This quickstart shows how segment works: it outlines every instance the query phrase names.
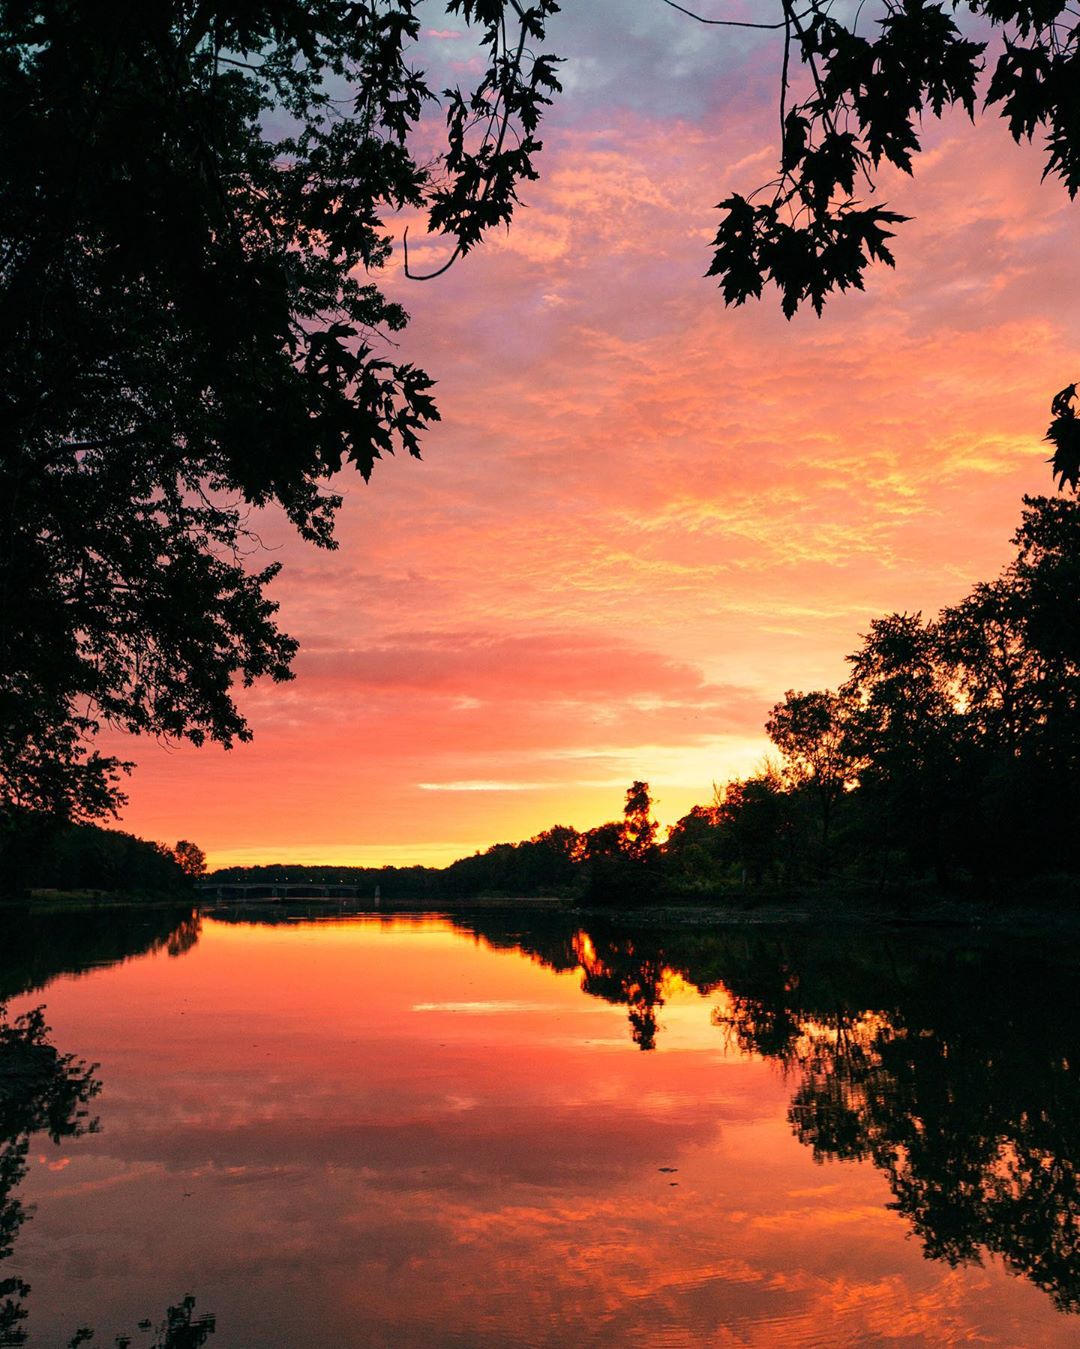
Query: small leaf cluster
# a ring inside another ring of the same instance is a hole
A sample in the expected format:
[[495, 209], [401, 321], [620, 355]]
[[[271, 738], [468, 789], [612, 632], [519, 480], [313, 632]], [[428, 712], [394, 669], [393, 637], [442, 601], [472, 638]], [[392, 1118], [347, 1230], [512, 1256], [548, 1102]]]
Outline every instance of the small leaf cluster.
[[1070, 487], [1075, 493], [1080, 485], [1080, 419], [1077, 415], [1077, 383], [1073, 382], [1054, 396], [1051, 407], [1052, 420], [1045, 437], [1053, 446], [1054, 452], [1050, 461], [1054, 476], [1061, 488]]
[[[948, 5], [940, 0], [884, 0], [873, 22], [865, 4], [838, 17], [830, 0], [781, 0], [784, 47], [779, 177], [748, 197], [732, 193], [718, 204], [723, 213], [708, 274], [718, 277], [728, 305], [759, 297], [767, 281], [777, 285], [788, 318], [807, 302], [820, 314], [829, 292], [863, 287], [863, 273], [872, 262], [895, 263], [886, 241], [907, 217], [872, 203], [876, 173], [886, 163], [910, 175], [921, 144], [923, 118], [956, 106], [975, 118], [989, 43], [965, 34], [954, 17], [962, 8], [992, 31], [998, 51], [982, 105], [998, 105], [1016, 141], [1046, 132], [1046, 173], [1061, 177], [1072, 196], [1080, 186], [1080, 25], [1063, 0], [978, 0]], [[793, 63], [799, 72], [789, 88], [788, 72]], [[795, 83], [804, 94], [788, 104]]]
[[726, 303], [740, 305], [749, 297], [760, 298], [766, 280], [774, 283], [780, 291], [783, 312], [790, 319], [805, 300], [820, 314], [827, 296], [832, 290], [863, 289], [862, 272], [873, 259], [893, 265], [894, 258], [885, 241], [894, 236], [887, 227], [907, 218], [877, 206], [858, 209], [849, 206], [834, 213], [821, 211], [806, 224], [785, 220], [781, 202], [753, 204], [736, 194], [719, 204], [727, 212], [715, 239], [715, 256], [707, 274], [719, 276]]
[[518, 30], [517, 40], [508, 40], [503, 0], [450, 0], [448, 11], [480, 26], [482, 44], [489, 56], [486, 73], [469, 97], [456, 89], [445, 91], [448, 151], [443, 164], [445, 179], [431, 192], [430, 227], [455, 238], [459, 254], [468, 253], [494, 225], [508, 225], [518, 200], [517, 183], [538, 178], [534, 159], [543, 146], [536, 134], [543, 111], [561, 87], [557, 78], [558, 59], [549, 54], [534, 54], [527, 44], [543, 39], [547, 22], [560, 8], [551, 0], [542, 0], [528, 7], [517, 6]]

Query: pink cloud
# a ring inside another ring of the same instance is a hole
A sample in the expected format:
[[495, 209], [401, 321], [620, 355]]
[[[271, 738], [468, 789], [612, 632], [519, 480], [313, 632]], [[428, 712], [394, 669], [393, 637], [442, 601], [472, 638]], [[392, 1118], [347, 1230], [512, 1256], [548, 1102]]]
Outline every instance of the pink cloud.
[[[303, 642], [295, 684], [244, 695], [258, 741], [227, 758], [145, 751], [126, 821], [137, 830], [175, 832], [192, 802], [221, 790], [229, 803], [198, 817], [212, 847], [335, 849], [475, 844], [534, 831], [562, 817], [584, 826], [613, 813], [613, 789], [586, 785], [625, 772], [666, 780], [671, 810], [682, 809], [767, 748], [760, 726], [784, 688], [836, 684], [871, 617], [894, 608], [937, 609], [1004, 563], [1022, 492], [1050, 489], [1040, 440], [1049, 395], [1074, 374], [1080, 335], [1068, 297], [1078, 228], [1057, 187], [1039, 187], [1039, 152], [1016, 149], [993, 121], [973, 131], [959, 118], [928, 129], [929, 148], [917, 179], [883, 176], [882, 194], [916, 219], [899, 232], [897, 272], [877, 268], [863, 293], [786, 324], [773, 299], [731, 312], [703, 276], [722, 192], [756, 186], [775, 148], [771, 77], [749, 66], [716, 82], [708, 107], [680, 120], [591, 105], [549, 128], [542, 171], [513, 227], [427, 287], [392, 280], [413, 313], [407, 351], [437, 375], [444, 421], [425, 438], [425, 461], [381, 464], [368, 488], [346, 475], [340, 552], [323, 556], [301, 546], [272, 518], [265, 528], [286, 568], [276, 587], [285, 627]], [[469, 781], [551, 785], [455, 800], [417, 785]]]

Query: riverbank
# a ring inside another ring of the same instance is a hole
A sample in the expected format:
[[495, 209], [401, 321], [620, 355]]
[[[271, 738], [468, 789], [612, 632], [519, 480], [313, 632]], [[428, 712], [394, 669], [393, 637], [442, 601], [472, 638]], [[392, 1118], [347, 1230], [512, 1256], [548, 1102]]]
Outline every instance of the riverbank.
[[643, 906], [588, 906], [566, 898], [491, 896], [434, 901], [426, 899], [382, 901], [305, 898], [263, 898], [199, 903], [201, 913], [250, 914], [257, 921], [293, 921], [303, 917], [364, 915], [390, 917], [399, 914], [458, 915], [474, 911], [537, 915], [546, 914], [639, 927], [724, 928], [811, 927], [818, 930], [830, 926], [847, 929], [889, 929], [948, 928], [1001, 931], [1080, 931], [1080, 912], [1073, 906], [1022, 904], [1005, 905], [940, 897], [919, 903], [882, 900], [836, 903], [820, 895], [744, 903], [665, 901]]
[[77, 889], [42, 888], [30, 890], [22, 894], [0, 894], [0, 910], [26, 910], [63, 912], [110, 908], [157, 908], [196, 907], [198, 899], [194, 891], [113, 891], [81, 888]]
[[1043, 903], [1029, 896], [1016, 903], [941, 895], [857, 895], [820, 890], [792, 895], [752, 895], [694, 900], [671, 896], [646, 905], [591, 905], [563, 896], [483, 896], [443, 899], [397, 897], [391, 901], [315, 896], [203, 900], [195, 893], [39, 889], [20, 896], [0, 896], [0, 911], [28, 911], [59, 914], [111, 909], [168, 909], [189, 905], [204, 914], [250, 915], [257, 921], [294, 921], [305, 918], [484, 912], [558, 915], [634, 927], [745, 928], [931, 929], [948, 928], [1010, 932], [1080, 932], [1080, 905], [1059, 892]]

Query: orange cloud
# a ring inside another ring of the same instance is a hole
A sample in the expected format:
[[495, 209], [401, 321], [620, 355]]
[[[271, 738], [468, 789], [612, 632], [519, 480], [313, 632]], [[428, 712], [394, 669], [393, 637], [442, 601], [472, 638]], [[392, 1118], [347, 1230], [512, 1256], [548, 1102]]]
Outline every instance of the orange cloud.
[[[767, 750], [761, 724], [784, 688], [836, 684], [871, 617], [896, 608], [935, 610], [1003, 563], [1023, 492], [1050, 489], [1040, 437], [1049, 395], [1070, 377], [1080, 344], [1068, 270], [1077, 245], [1076, 221], [1056, 187], [1039, 185], [1039, 153], [1012, 147], [1002, 127], [950, 120], [928, 132], [929, 149], [915, 181], [885, 175], [882, 193], [916, 219], [899, 232], [897, 273], [877, 269], [867, 290], [786, 324], [773, 301], [728, 312], [703, 274], [721, 192], [757, 185], [775, 148], [773, 95], [765, 69], [739, 65], [735, 48], [689, 116], [599, 107], [579, 85], [547, 137], [543, 175], [511, 230], [425, 288], [394, 280], [413, 313], [408, 350], [437, 375], [444, 420], [426, 439], [425, 461], [382, 464], [369, 488], [346, 475], [338, 554], [314, 555], [270, 517], [263, 531], [286, 566], [278, 587], [284, 625], [303, 642], [295, 684], [244, 695], [258, 741], [227, 758], [143, 747], [125, 824], [153, 836], [195, 835], [214, 859], [312, 857], [401, 859], [410, 844], [430, 858], [533, 832], [562, 818], [587, 827], [618, 809], [617, 775], [663, 780], [668, 821]], [[516, 784], [514, 791], [431, 792], [431, 784]]]

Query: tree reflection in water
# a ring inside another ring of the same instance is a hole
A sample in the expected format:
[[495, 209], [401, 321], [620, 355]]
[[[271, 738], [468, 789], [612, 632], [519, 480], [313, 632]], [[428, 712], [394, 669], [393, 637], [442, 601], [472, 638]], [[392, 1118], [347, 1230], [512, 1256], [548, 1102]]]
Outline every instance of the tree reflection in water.
[[[89, 1117], [88, 1104], [101, 1088], [93, 1067], [69, 1054], [61, 1054], [50, 1041], [42, 1007], [9, 1021], [5, 1007], [0, 1006], [0, 1262], [11, 1256], [16, 1236], [28, 1214], [14, 1192], [26, 1174], [29, 1142], [32, 1134], [46, 1133], [54, 1143], [95, 1130], [96, 1121]], [[28, 1285], [18, 1277], [0, 1278], [0, 1346], [25, 1344], [27, 1336], [22, 1324], [27, 1314], [22, 1301], [30, 1291]]]
[[1080, 1312], [1080, 991], [1075, 954], [992, 940], [966, 945], [940, 938], [911, 939], [879, 934], [846, 937], [797, 932], [779, 938], [729, 931], [545, 924], [525, 929], [491, 914], [458, 922], [497, 947], [515, 947], [555, 970], [581, 969], [583, 991], [628, 1008], [632, 1040], [646, 1051], [656, 1047], [665, 993], [675, 979], [722, 999], [713, 1020], [741, 1050], [778, 1061], [796, 1080], [788, 1117], [795, 1134], [820, 1160], [869, 1160], [887, 1176], [895, 1209], [907, 1218], [929, 1257], [958, 1265], [993, 1253], [1048, 1294], [1061, 1311]]
[[[56, 1144], [97, 1130], [97, 1121], [89, 1114], [89, 1104], [102, 1088], [93, 1065], [57, 1050], [50, 1039], [42, 1007], [10, 1020], [5, 1007], [0, 1003], [0, 1263], [12, 1256], [16, 1236], [29, 1215], [15, 1192], [26, 1175], [29, 1144], [32, 1135], [45, 1134]], [[167, 1311], [165, 1319], [156, 1328], [149, 1320], [140, 1325], [139, 1343], [152, 1332], [153, 1338], [147, 1349], [199, 1349], [215, 1331], [215, 1317], [195, 1314], [195, 1299], [188, 1297]], [[0, 1278], [0, 1348], [9, 1349], [28, 1343], [26, 1298], [31, 1291], [28, 1284], [17, 1276]], [[85, 1327], [75, 1332], [68, 1349], [77, 1349], [94, 1338], [93, 1331]], [[137, 1341], [123, 1334], [114, 1341], [116, 1349], [128, 1349]]]
[[[115, 1349], [132, 1349], [137, 1343], [146, 1345], [146, 1349], [199, 1349], [216, 1330], [216, 1321], [213, 1315], [195, 1315], [195, 1298], [188, 1296], [175, 1306], [169, 1307], [164, 1320], [156, 1327], [148, 1320], [139, 1324], [140, 1337], [138, 1342], [128, 1335], [119, 1335], [114, 1341]], [[68, 1349], [78, 1349], [94, 1338], [94, 1331], [83, 1327], [69, 1342]], [[147, 1344], [143, 1336], [153, 1333], [152, 1343]]]
[[[1052, 950], [1012, 938], [869, 932], [847, 935], [795, 928], [776, 936], [737, 928], [634, 926], [557, 914], [488, 910], [452, 914], [452, 925], [498, 949], [513, 950], [557, 972], [579, 971], [583, 992], [627, 1009], [631, 1039], [644, 1051], [662, 1046], [664, 1002], [681, 983], [717, 1000], [714, 1023], [739, 1049], [780, 1063], [795, 1085], [788, 1114], [793, 1131], [818, 1160], [869, 1160], [887, 1176], [895, 1209], [907, 1219], [929, 1257], [956, 1265], [994, 1254], [1049, 1295], [1060, 1310], [1080, 1313], [1080, 987], [1077, 952], [1060, 940]], [[273, 914], [215, 912], [216, 921], [288, 921], [294, 916], [284, 908]]]
[[[3, 1264], [12, 1254], [15, 1240], [28, 1214], [15, 1192], [26, 1175], [29, 1144], [33, 1134], [45, 1134], [56, 1144], [97, 1130], [97, 1122], [89, 1113], [89, 1104], [102, 1088], [93, 1065], [60, 1051], [52, 1044], [41, 1006], [11, 1020], [0, 1000], [0, 1349], [27, 1344], [25, 1300], [31, 1289], [19, 1276], [4, 1276]], [[20, 921], [7, 923], [0, 963], [0, 999], [43, 986], [61, 973], [75, 973], [162, 948], [172, 957], [181, 956], [198, 942], [201, 920], [194, 909], [143, 909], [133, 906], [71, 912], [19, 914]], [[147, 1344], [146, 1336], [154, 1336], [147, 1349], [198, 1349], [214, 1331], [214, 1318], [194, 1315], [194, 1299], [188, 1298], [169, 1310], [160, 1326], [144, 1321], [137, 1341], [121, 1335], [115, 1346]], [[85, 1327], [69, 1342], [72, 1347], [88, 1343], [93, 1333]]]
[[664, 1002], [662, 990], [667, 969], [662, 963], [659, 952], [643, 948], [631, 938], [611, 939], [599, 951], [587, 933], [576, 934], [574, 947], [582, 973], [582, 990], [611, 1003], [627, 1005], [632, 1039], [644, 1051], [655, 1049], [658, 1028], [657, 1014]]
[[1025, 982], [1024, 962], [985, 954], [979, 961], [952, 959], [897, 999], [870, 1009], [836, 1003], [833, 1010], [806, 993], [797, 964], [786, 966], [782, 992], [733, 994], [731, 1010], [716, 1017], [744, 1049], [774, 1057], [796, 1072], [798, 1084], [788, 1114], [795, 1133], [819, 1159], [870, 1159], [888, 1178], [896, 1209], [908, 1219], [929, 1256], [957, 1266], [991, 1251], [1049, 1295], [1062, 1311], [1080, 1312], [1080, 1083], [1077, 1079], [1076, 991], [1073, 971], [1041, 968], [1035, 981]]
[[165, 948], [170, 957], [181, 957], [197, 943], [201, 929], [201, 914], [190, 905], [161, 907], [133, 904], [79, 910], [6, 908], [3, 941], [0, 945], [0, 1002], [44, 986], [61, 974], [78, 974]]

